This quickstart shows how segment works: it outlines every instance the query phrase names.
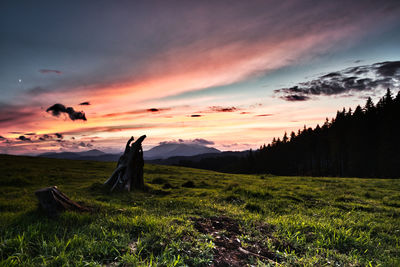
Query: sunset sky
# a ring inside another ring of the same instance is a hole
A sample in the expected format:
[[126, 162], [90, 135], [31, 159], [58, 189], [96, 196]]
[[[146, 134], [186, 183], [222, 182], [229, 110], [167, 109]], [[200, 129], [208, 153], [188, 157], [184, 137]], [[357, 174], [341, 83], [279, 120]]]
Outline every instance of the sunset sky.
[[389, 86], [397, 94], [400, 84], [400, 1], [147, 1], [5, 1], [0, 2], [0, 153], [17, 154], [36, 154], [51, 151], [83, 151], [96, 148], [106, 152], [120, 152], [130, 136], [148, 135], [143, 145], [146, 150], [164, 141], [205, 139], [208, 144], [221, 150], [241, 150], [258, 147], [287, 132], [296, 131], [305, 125], [313, 127], [334, 116], [338, 109], [363, 105], [368, 95], [377, 100]]

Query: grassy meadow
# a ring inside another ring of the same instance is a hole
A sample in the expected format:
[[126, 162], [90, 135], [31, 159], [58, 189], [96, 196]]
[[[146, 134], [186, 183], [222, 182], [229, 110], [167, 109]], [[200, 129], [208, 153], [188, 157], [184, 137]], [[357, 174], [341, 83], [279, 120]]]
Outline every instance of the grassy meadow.
[[[400, 179], [376, 179], [305, 177], [280, 177], [269, 175], [236, 175], [179, 167], [151, 165], [145, 165], [146, 192], [110, 193], [101, 186], [113, 170], [116, 163], [49, 159], [0, 155], [0, 266], [194, 266], [223, 265], [225, 256], [232, 258], [230, 264], [260, 266], [400, 266]], [[38, 208], [38, 202], [34, 194], [35, 189], [55, 185], [71, 199], [91, 208], [89, 213], [66, 212], [55, 218], [49, 219]]]

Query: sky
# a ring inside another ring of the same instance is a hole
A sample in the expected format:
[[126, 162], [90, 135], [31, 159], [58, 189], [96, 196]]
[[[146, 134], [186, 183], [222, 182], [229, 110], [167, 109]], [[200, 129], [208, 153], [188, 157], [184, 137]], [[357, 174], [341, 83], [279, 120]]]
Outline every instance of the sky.
[[400, 86], [400, 1], [274, 1], [89, 1], [4, 1], [0, 2], [0, 127], [0, 153], [13, 154], [37, 154], [46, 152], [79, 151], [94, 149], [115, 153], [122, 150], [130, 136], [148, 135], [143, 145], [145, 150], [164, 142], [203, 140], [206, 144], [222, 150], [235, 150], [255, 149], [277, 137], [304, 127], [314, 127], [335, 116], [337, 110], [364, 104], [368, 96], [377, 101], [388, 87], [396, 94]]

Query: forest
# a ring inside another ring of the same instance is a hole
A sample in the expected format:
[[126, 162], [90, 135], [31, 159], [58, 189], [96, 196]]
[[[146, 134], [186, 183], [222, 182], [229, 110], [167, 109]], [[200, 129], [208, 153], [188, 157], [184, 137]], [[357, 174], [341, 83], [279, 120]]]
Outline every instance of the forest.
[[400, 170], [400, 140], [398, 135], [399, 131], [400, 105], [400, 92], [394, 97], [389, 88], [386, 93], [375, 105], [370, 97], [368, 98], [364, 107], [358, 105], [353, 112], [351, 108], [338, 111], [335, 118], [327, 119], [322, 125], [318, 125], [314, 128], [304, 126], [304, 128], [289, 134], [285, 132], [282, 138], [274, 138], [270, 144], [261, 146], [258, 150], [250, 151], [245, 157], [205, 158], [198, 162], [182, 161], [177, 165], [236, 173], [268, 173], [276, 175], [293, 175], [355, 177], [398, 177]]

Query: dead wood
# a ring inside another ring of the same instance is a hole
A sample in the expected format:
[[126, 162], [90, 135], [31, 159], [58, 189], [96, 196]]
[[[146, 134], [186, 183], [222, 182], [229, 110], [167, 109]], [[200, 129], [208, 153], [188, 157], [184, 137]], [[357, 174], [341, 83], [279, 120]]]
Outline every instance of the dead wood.
[[55, 186], [50, 187], [39, 189], [35, 193], [39, 201], [40, 208], [42, 208], [50, 217], [58, 215], [61, 212], [68, 210], [75, 211], [88, 211], [88, 209], [71, 200]]
[[131, 189], [137, 189], [142, 190], [144, 189], [143, 170], [144, 163], [143, 154], [142, 143], [146, 136], [145, 134], [139, 138], [132, 144], [131, 144], [134, 139], [132, 136], [127, 143], [123, 155], [119, 158], [118, 162], [117, 167], [113, 172], [110, 177], [105, 183], [107, 185], [111, 187], [111, 191], [118, 190], [120, 191], [123, 190], [131, 191]]

